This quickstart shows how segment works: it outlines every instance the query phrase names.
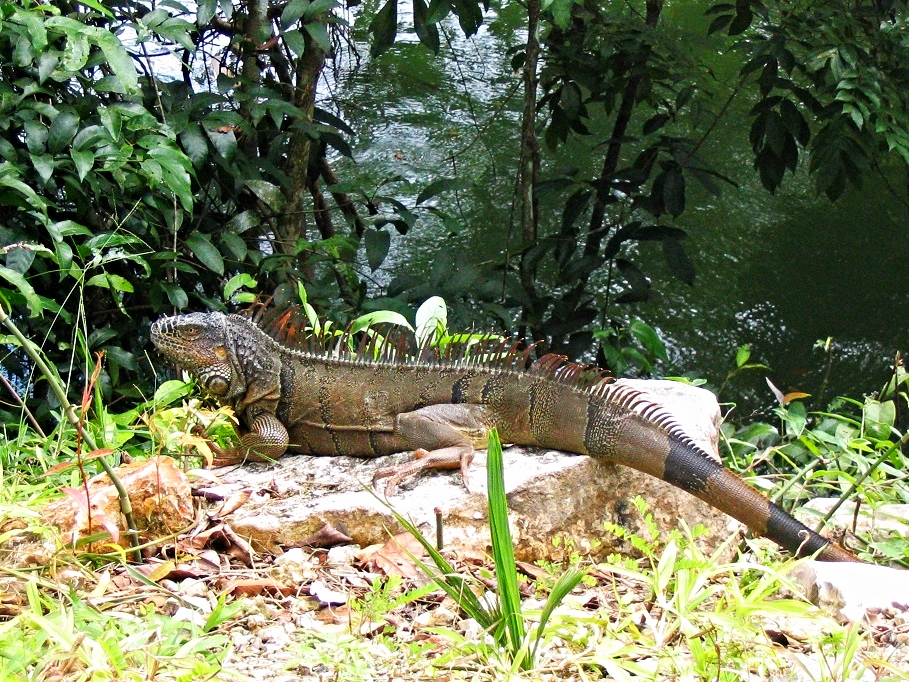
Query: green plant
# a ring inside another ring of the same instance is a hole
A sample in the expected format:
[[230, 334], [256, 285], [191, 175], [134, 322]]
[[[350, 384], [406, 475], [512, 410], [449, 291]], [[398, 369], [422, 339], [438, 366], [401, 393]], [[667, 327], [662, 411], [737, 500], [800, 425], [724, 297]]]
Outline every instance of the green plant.
[[477, 596], [471, 588], [471, 581], [461, 575], [419, 531], [409, 520], [395, 513], [396, 520], [421, 543], [429, 555], [433, 566], [418, 560], [418, 565], [447, 595], [453, 599], [467, 616], [474, 619], [489, 636], [495, 648], [489, 650], [484, 642], [477, 643], [477, 648], [488, 656], [498, 650], [517, 669], [528, 670], [534, 668], [538, 648], [546, 633], [547, 624], [560, 603], [580, 582], [585, 572], [577, 568], [568, 569], [556, 582], [540, 614], [538, 625], [527, 633], [527, 614], [522, 612], [518, 584], [518, 574], [509, 527], [502, 465], [502, 447], [495, 428], [489, 434], [488, 459], [487, 465], [489, 518], [493, 556], [498, 584], [497, 600], [489, 601]]
[[[743, 473], [782, 474], [784, 470], [791, 472], [782, 477], [784, 482], [773, 490], [765, 479], [755, 478], [752, 482], [766, 490], [777, 502], [790, 507], [809, 497], [819, 495], [839, 497], [839, 501], [819, 523], [825, 522], [845, 502], [857, 499], [872, 505], [890, 502], [903, 503], [909, 500], [905, 471], [909, 463], [901, 449], [909, 440], [909, 434], [901, 434], [895, 429], [896, 401], [905, 399], [897, 395], [884, 400], [869, 397], [862, 401], [845, 398], [835, 399], [826, 411], [808, 412], [803, 400], [778, 395], [780, 403], [773, 411], [779, 420], [779, 426], [758, 421], [739, 428], [725, 423], [722, 430], [724, 446], [728, 449], [730, 465]], [[909, 544], [895, 538], [876, 544], [892, 558], [906, 561]]]
[[[0, 678], [17, 680], [32, 674], [37, 679], [56, 675], [77, 676], [82, 679], [148, 679], [147, 676], [178, 680], [212, 679], [218, 673], [227, 642], [226, 636], [142, 608], [132, 613], [121, 610], [101, 611], [74, 593], [52, 596], [53, 592], [39, 590], [38, 581], [33, 578], [26, 584], [29, 610], [0, 625]], [[212, 625], [230, 614], [233, 607], [219, 608], [208, 618]]]
[[351, 607], [365, 618], [369, 624], [379, 622], [385, 614], [424, 597], [435, 589], [434, 584], [430, 582], [423, 586], [410, 590], [401, 590], [403, 580], [401, 576], [389, 575], [384, 580], [378, 577], [374, 578], [369, 591], [351, 601]]

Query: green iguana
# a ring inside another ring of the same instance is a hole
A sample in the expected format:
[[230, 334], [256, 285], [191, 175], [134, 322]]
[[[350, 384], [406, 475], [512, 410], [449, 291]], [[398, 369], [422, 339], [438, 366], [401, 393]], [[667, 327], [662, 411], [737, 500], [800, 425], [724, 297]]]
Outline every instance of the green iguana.
[[859, 561], [854, 555], [804, 526], [705, 453], [664, 410], [638, 392], [607, 382], [600, 372], [566, 362], [561, 356], [547, 355], [526, 369], [527, 354], [501, 346], [497, 351], [459, 357], [431, 358], [400, 354], [391, 343], [353, 353], [316, 348], [300, 339], [286, 313], [254, 316], [213, 312], [161, 318], [151, 326], [151, 340], [162, 354], [191, 373], [211, 395], [233, 407], [245, 432], [239, 446], [217, 451], [220, 461], [275, 460], [289, 449], [308, 454], [374, 457], [412, 450], [417, 458], [402, 467], [380, 470], [376, 478], [389, 478], [389, 491], [404, 478], [426, 468], [467, 468], [475, 449], [486, 448], [488, 429], [496, 426], [503, 442], [544, 447], [602, 458], [640, 470], [692, 494], [796, 554], [818, 553], [818, 559], [829, 561]]

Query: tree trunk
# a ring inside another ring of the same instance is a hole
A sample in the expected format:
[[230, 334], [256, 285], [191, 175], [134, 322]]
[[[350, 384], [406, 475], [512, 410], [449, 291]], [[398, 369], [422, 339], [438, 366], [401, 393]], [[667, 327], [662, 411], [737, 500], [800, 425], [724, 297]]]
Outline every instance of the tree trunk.
[[518, 192], [518, 196], [521, 231], [521, 245], [525, 252], [521, 259], [519, 268], [521, 285], [528, 298], [529, 305], [523, 311], [523, 328], [540, 314], [536, 287], [536, 266], [527, 259], [525, 250], [536, 242], [538, 235], [538, 204], [534, 189], [539, 177], [540, 157], [536, 128], [538, 80], [537, 67], [540, 53], [539, 26], [541, 7], [541, 0], [529, 0], [527, 7], [528, 19], [526, 53], [522, 76], [524, 91], [524, 106], [521, 131], [521, 147]]
[[[291, 127], [285, 168], [287, 183], [284, 189], [285, 209], [276, 226], [277, 249], [281, 254], [294, 255], [299, 238], [306, 237], [307, 224], [306, 217], [306, 201], [309, 164], [312, 142], [308, 134], [295, 122]], [[293, 104], [304, 113], [301, 123], [312, 123], [317, 84], [323, 68], [326, 55], [304, 29], [304, 52], [297, 62]]]

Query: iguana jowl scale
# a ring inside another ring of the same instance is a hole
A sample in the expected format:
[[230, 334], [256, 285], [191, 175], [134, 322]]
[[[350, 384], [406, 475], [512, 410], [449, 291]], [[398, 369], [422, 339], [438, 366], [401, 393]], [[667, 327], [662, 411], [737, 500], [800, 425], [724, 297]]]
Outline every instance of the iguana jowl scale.
[[220, 460], [277, 459], [289, 449], [307, 454], [373, 457], [413, 450], [419, 458], [401, 468], [380, 472], [394, 483], [426, 467], [466, 467], [476, 448], [485, 448], [488, 429], [496, 426], [504, 442], [551, 448], [605, 459], [643, 471], [692, 494], [798, 555], [819, 552], [819, 559], [831, 561], [859, 561], [851, 553], [807, 528], [703, 452], [666, 412], [636, 391], [584, 377], [578, 366], [562, 364], [562, 358], [547, 356], [526, 371], [515, 369], [513, 354], [487, 363], [465, 360], [373, 360], [367, 352], [351, 358], [314, 350], [292, 342], [275, 318], [261, 323], [247, 316], [212, 312], [165, 317], [152, 324], [151, 339], [161, 353], [194, 375], [203, 387], [222, 402], [233, 407], [245, 431], [240, 445], [220, 453]]

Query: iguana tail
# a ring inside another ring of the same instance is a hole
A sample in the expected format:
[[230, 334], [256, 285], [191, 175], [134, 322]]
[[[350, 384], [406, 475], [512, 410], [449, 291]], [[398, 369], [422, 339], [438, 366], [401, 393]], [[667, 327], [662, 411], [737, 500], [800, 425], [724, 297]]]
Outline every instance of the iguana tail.
[[850, 552], [805, 526], [706, 453], [668, 418], [652, 407], [643, 407], [644, 413], [634, 411], [632, 402], [626, 399], [625, 406], [632, 406], [632, 414], [626, 413], [617, 431], [613, 433], [609, 447], [601, 450], [588, 440], [588, 451], [652, 475], [690, 493], [743, 523], [756, 534], [767, 537], [798, 557], [817, 553], [817, 558], [824, 561], [862, 562]]

